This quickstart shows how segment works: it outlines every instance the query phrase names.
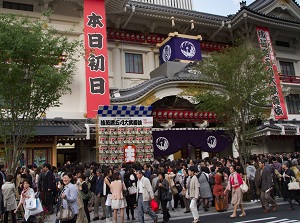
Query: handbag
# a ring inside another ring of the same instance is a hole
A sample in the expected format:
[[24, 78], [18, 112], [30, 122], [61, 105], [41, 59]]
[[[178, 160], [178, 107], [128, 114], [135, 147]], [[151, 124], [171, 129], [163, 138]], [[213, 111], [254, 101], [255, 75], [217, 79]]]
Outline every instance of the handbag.
[[37, 198], [35, 199], [36, 203], [36, 208], [29, 210], [29, 216], [32, 215], [36, 215], [44, 211], [40, 200], [41, 199]]
[[243, 179], [243, 184], [241, 185], [240, 186], [242, 193], [246, 193], [247, 192], [249, 188], [245, 181]]
[[172, 195], [169, 191], [165, 191], [161, 193], [161, 199], [164, 201], [171, 201], [172, 199]]
[[37, 203], [36, 199], [35, 197], [31, 197], [25, 200], [25, 208], [29, 210], [35, 209], [37, 206], [36, 207]]
[[177, 190], [176, 186], [174, 186], [169, 189], [171, 189], [171, 193], [174, 195], [178, 194], [178, 188]]
[[68, 204], [66, 209], [62, 207], [64, 206], [62, 205], [61, 205], [58, 211], [57, 215], [57, 219], [63, 221], [69, 221], [73, 219], [75, 215], [74, 216], [73, 210], [72, 210], [69, 202], [67, 202]]
[[132, 187], [128, 187], [129, 196], [130, 195], [132, 195], [137, 193], [137, 189], [136, 186], [130, 186]]
[[299, 181], [298, 183], [294, 177], [291, 177], [291, 181], [292, 182], [288, 183], [288, 190], [300, 190], [300, 188]]
[[124, 197], [128, 196], [129, 194], [128, 190], [126, 189], [127, 190], [122, 190], [123, 196]]
[[157, 212], [159, 208], [159, 206], [157, 202], [156, 202], [153, 198], [150, 202], [151, 209], [155, 212]]

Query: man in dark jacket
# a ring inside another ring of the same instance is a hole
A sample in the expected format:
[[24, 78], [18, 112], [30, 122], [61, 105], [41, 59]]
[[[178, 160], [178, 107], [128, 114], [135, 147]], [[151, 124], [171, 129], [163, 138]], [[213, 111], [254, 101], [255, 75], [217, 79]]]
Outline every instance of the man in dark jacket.
[[[261, 190], [261, 202], [265, 209], [264, 212], [266, 213], [277, 210], [278, 206], [275, 201], [276, 200], [273, 200], [271, 196], [271, 192], [273, 189], [273, 184], [271, 172], [271, 166], [264, 161], [266, 160], [262, 160], [258, 162], [261, 169], [261, 186], [260, 184]], [[270, 206], [271, 204], [271, 208]]]
[[98, 169], [96, 171], [96, 185], [94, 197], [94, 216], [93, 221], [99, 220], [99, 207], [99, 206], [101, 202], [102, 212], [103, 210], [103, 215], [100, 219], [101, 220], [102, 220], [106, 219], [106, 214], [105, 210], [106, 210], [105, 206], [106, 196], [103, 195], [104, 177], [102, 174], [102, 170]]
[[51, 170], [51, 165], [49, 164], [44, 164], [43, 166], [43, 170], [45, 173], [44, 181], [42, 186], [42, 190], [45, 196], [45, 205], [50, 214], [54, 213], [53, 212], [52, 201], [53, 203], [53, 195], [52, 195], [54, 187], [53, 189], [53, 187], [55, 179], [53, 174]]

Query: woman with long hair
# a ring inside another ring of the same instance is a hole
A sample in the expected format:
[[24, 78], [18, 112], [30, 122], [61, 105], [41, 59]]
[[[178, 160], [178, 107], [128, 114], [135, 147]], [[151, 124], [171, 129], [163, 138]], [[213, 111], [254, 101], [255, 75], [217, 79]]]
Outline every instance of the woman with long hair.
[[171, 217], [167, 208], [167, 201], [166, 201], [162, 199], [164, 193], [168, 193], [169, 191], [169, 184], [167, 180], [165, 178], [165, 174], [161, 172], [158, 173], [158, 179], [157, 184], [155, 188], [155, 191], [158, 190], [158, 197], [160, 201], [163, 213], [163, 222], [161, 223], [165, 223], [168, 222], [170, 217]]
[[243, 181], [241, 175], [236, 172], [235, 166], [232, 165], [230, 168], [230, 173], [227, 189], [226, 187], [225, 194], [226, 192], [231, 190], [232, 192], [232, 198], [231, 202], [234, 206], [234, 209], [232, 215], [230, 215], [231, 218], [235, 218], [237, 214], [237, 209], [239, 206], [242, 212], [240, 215], [240, 217], [246, 216], [246, 213], [243, 207], [242, 203], [243, 199], [243, 195], [242, 191], [240, 187], [243, 183]]
[[215, 197], [215, 207], [218, 212], [223, 212], [227, 210], [228, 206], [228, 198], [224, 192], [223, 185], [222, 185], [224, 181], [224, 167], [222, 166], [216, 166], [216, 174], [214, 175], [215, 183], [214, 187], [213, 188], [213, 194]]
[[[127, 205], [126, 209], [127, 219], [128, 220], [130, 220], [129, 214], [129, 210], [131, 212], [132, 220], [135, 220], [134, 215], [134, 206], [136, 202], [136, 193], [131, 194], [127, 193], [129, 194], [125, 197]], [[137, 183], [137, 181], [133, 172], [133, 169], [131, 169], [127, 172], [125, 172], [124, 177], [124, 182], [127, 189], [131, 187], [136, 187]]]
[[104, 173], [104, 182], [103, 193], [104, 197], [105, 195], [107, 196], [105, 204], [106, 208], [106, 220], [107, 222], [111, 222], [112, 214], [112, 195], [110, 187], [111, 183], [111, 179], [112, 175], [113, 172], [111, 168], [107, 168]]
[[22, 190], [21, 188], [22, 182], [21, 173], [22, 175], [22, 169], [21, 167], [17, 167], [17, 168], [14, 175], [14, 182], [16, 189], [16, 196], [18, 200], [20, 199], [20, 195]]
[[127, 190], [124, 183], [122, 183], [121, 178], [121, 176], [119, 172], [117, 172], [112, 175], [112, 181], [110, 185], [110, 189], [112, 194], [112, 204], [111, 206], [113, 210], [113, 215], [114, 223], [117, 223], [117, 213], [119, 209], [120, 211], [120, 213], [121, 223], [124, 223], [124, 210], [126, 206], [127, 206], [126, 201], [123, 195], [123, 190]]

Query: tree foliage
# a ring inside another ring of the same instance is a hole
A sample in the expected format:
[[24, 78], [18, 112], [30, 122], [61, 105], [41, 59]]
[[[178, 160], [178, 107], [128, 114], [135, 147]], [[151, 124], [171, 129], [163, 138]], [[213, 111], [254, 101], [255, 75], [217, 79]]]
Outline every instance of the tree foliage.
[[[75, 67], [79, 54], [75, 52], [79, 49], [80, 42], [76, 41], [69, 41], [66, 35], [60, 35], [54, 30], [48, 27], [47, 21], [41, 20], [37, 20], [33, 21], [28, 18], [6, 14], [0, 14], [0, 110], [0, 130], [1, 140], [6, 151], [6, 164], [12, 172], [18, 164], [23, 149], [30, 136], [34, 134], [34, 127], [47, 109], [50, 107], [55, 107], [60, 105], [59, 100], [61, 96], [70, 92], [70, 84], [72, 83]], [[59, 65], [61, 55], [66, 55], [67, 59], [63, 64]]]
[[230, 134], [233, 140], [236, 138], [235, 145], [240, 155], [244, 155], [246, 159], [249, 154], [246, 147], [251, 143], [257, 122], [256, 121], [265, 119], [266, 106], [270, 104], [269, 98], [270, 92], [267, 83], [267, 78], [266, 65], [263, 61], [263, 55], [261, 51], [247, 43], [229, 48], [220, 53], [212, 53], [209, 58], [199, 63], [197, 70], [201, 72], [200, 81], [205, 81], [214, 84], [206, 85], [206, 87], [196, 88], [193, 87], [191, 90], [196, 93], [194, 97], [195, 102], [198, 103], [197, 108], [201, 111], [208, 111], [216, 113], [221, 126], [225, 127]]

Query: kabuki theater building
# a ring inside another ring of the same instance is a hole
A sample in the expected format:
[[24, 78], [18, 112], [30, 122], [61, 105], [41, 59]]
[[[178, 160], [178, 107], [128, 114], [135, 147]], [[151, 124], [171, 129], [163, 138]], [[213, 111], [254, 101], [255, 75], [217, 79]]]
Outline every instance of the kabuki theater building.
[[[235, 14], [224, 16], [195, 11], [191, 0], [38, 0], [28, 0], [25, 5], [21, 0], [0, 0], [0, 12], [26, 15], [33, 19], [41, 18], [44, 11], [49, 9], [53, 11], [48, 20], [50, 25], [71, 39], [82, 40], [87, 55], [78, 62], [71, 88], [73, 93], [61, 97], [61, 107], [51, 108], [45, 113], [44, 120], [37, 125], [34, 138], [28, 143], [20, 161], [25, 164], [35, 163], [39, 165], [45, 162], [57, 165], [70, 161], [113, 163], [126, 162], [147, 162], [159, 157], [188, 158], [203, 158], [216, 155], [239, 155], [226, 135], [223, 129], [216, 128], [216, 114], [209, 111], [200, 113], [196, 110], [190, 95], [183, 94], [191, 85], [204, 86], [212, 83], [199, 81], [199, 75], [206, 75], [194, 71], [195, 61], [206, 60], [211, 52], [219, 51], [232, 45], [237, 36], [250, 41], [256, 46], [264, 51], [273, 65], [269, 69], [274, 72], [274, 78], [267, 84], [275, 89], [272, 99], [273, 108], [269, 110], [270, 116], [262, 125], [257, 127], [256, 140], [258, 146], [253, 148], [253, 153], [270, 153], [300, 151], [300, 7], [295, 0], [256, 0], [248, 6], [247, 1], [241, 1], [240, 8]], [[1, 148], [0, 153], [5, 153]]]

